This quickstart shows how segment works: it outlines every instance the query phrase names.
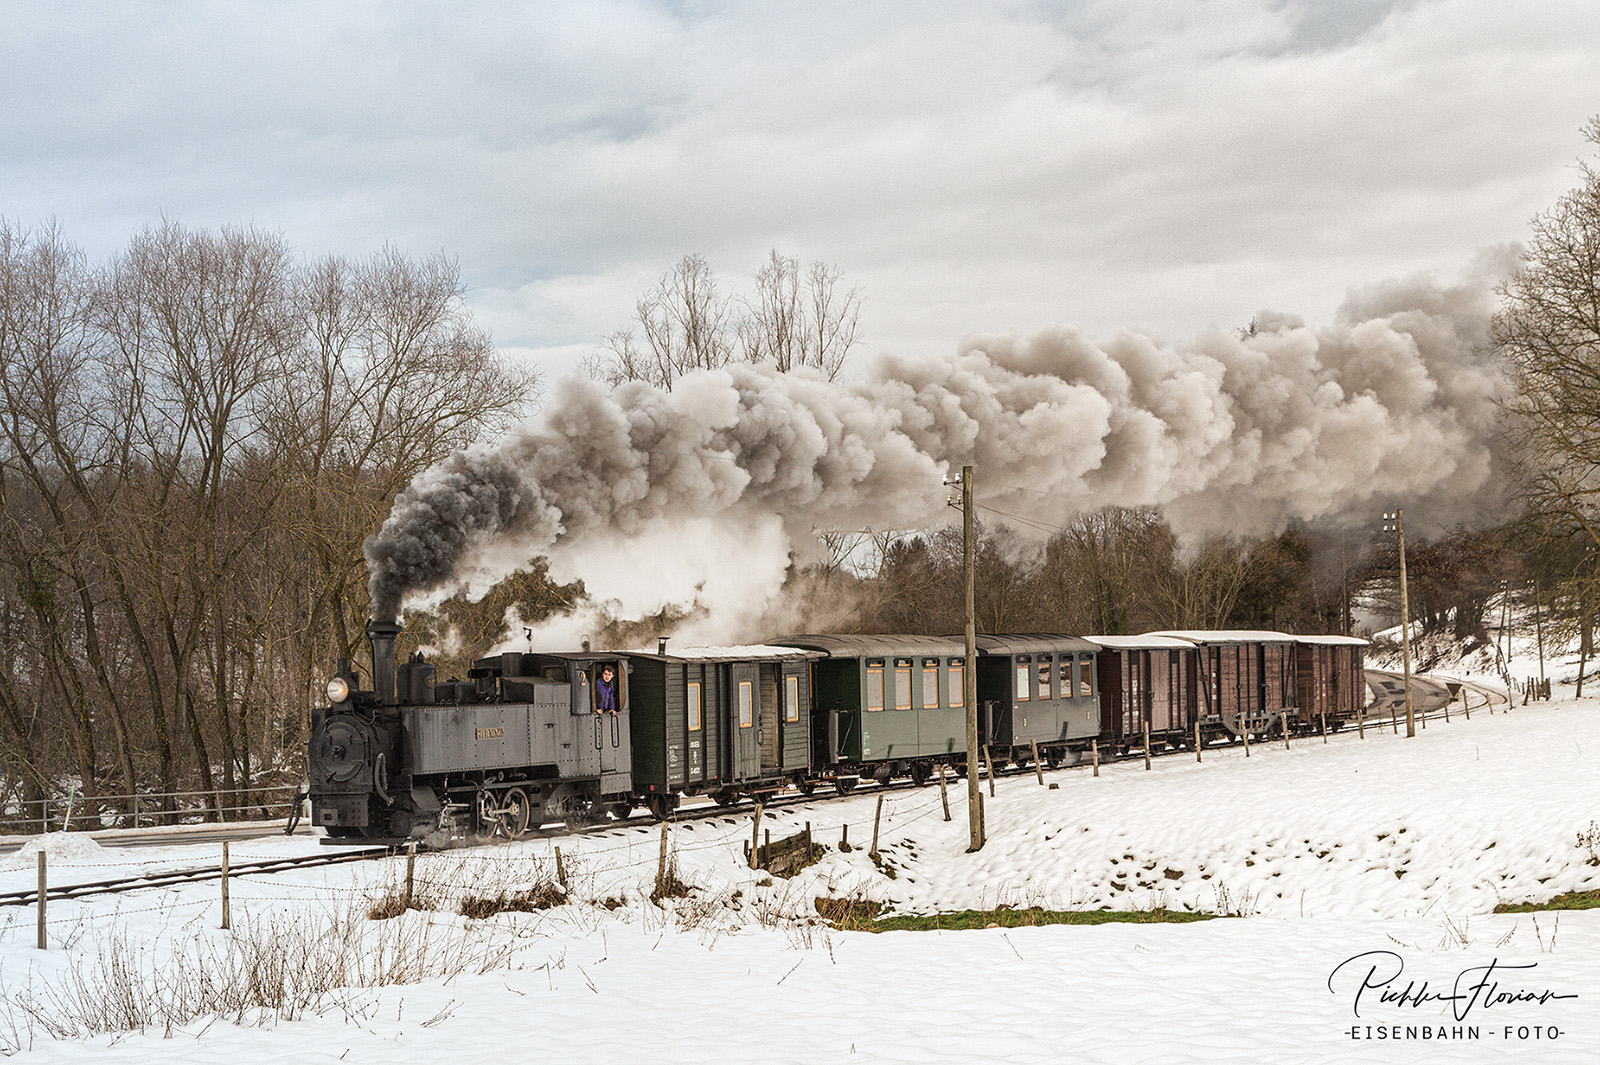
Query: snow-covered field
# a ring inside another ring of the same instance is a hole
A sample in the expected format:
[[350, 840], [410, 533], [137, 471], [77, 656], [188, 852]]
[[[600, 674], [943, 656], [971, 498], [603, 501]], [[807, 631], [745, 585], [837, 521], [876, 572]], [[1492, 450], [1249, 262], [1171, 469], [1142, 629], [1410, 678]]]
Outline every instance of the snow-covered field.
[[[1383, 728], [1280, 744], [1164, 757], [1148, 773], [1139, 762], [1047, 772], [1045, 789], [1031, 775], [1002, 778], [987, 805], [988, 846], [968, 855], [964, 785], [950, 788], [953, 821], [943, 821], [938, 787], [886, 792], [880, 848], [891, 879], [865, 853], [879, 796], [868, 786], [849, 799], [782, 807], [763, 820], [776, 839], [808, 822], [830, 853], [790, 880], [743, 870], [750, 813], [673, 827], [670, 847], [690, 896], [651, 904], [660, 830], [642, 821], [592, 836], [555, 838], [418, 859], [418, 893], [446, 906], [370, 922], [365, 909], [397, 884], [402, 863], [365, 863], [232, 881], [234, 934], [276, 947], [302, 975], [342, 944], [363, 943], [414, 982], [328, 993], [290, 1020], [259, 1009], [122, 1034], [51, 1036], [43, 1019], [71, 1012], [73, 973], [94, 997], [112, 958], [175, 998], [198, 977], [201, 956], [227, 957], [216, 883], [50, 904], [50, 951], [37, 952], [32, 907], [0, 909], [0, 1041], [39, 1061], [198, 1062], [778, 1061], [1409, 1062], [1600, 1060], [1600, 910], [1493, 916], [1495, 904], [1600, 888], [1600, 865], [1578, 838], [1600, 819], [1600, 701], [1564, 700], [1430, 724], [1414, 741]], [[839, 932], [809, 921], [817, 896], [866, 896], [905, 912], [1012, 906], [1227, 911], [1247, 916], [1189, 924], [1123, 924], [876, 934]], [[554, 846], [561, 846], [574, 901], [547, 911], [467, 920], [447, 905], [467, 884], [481, 891], [553, 875]], [[80, 843], [51, 857], [52, 883], [101, 879], [133, 867], [162, 868], [218, 858], [214, 844], [116, 853]], [[232, 860], [325, 850], [304, 839], [236, 843]], [[0, 861], [0, 892], [33, 885], [32, 857]], [[844, 825], [857, 851], [836, 849]]]

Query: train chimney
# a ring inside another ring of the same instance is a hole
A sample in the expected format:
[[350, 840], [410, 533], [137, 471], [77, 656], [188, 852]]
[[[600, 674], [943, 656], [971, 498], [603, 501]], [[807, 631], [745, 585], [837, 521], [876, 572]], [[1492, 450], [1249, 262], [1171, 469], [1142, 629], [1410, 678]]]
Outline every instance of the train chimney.
[[394, 703], [396, 694], [396, 668], [395, 645], [401, 626], [393, 621], [368, 620], [366, 628], [372, 651], [373, 683], [378, 702], [385, 705]]
[[669, 637], [663, 636], [658, 636], [658, 655], [665, 656]]

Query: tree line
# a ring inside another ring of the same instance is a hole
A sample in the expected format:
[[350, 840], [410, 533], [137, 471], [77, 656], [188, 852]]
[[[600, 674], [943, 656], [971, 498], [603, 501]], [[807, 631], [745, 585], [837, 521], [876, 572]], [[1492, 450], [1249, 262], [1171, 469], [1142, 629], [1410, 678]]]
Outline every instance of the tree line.
[[252, 229], [194, 230], [172, 223], [145, 229], [106, 262], [93, 263], [54, 226], [31, 229], [0, 221], [0, 775], [4, 800], [35, 800], [69, 776], [83, 797], [203, 789], [215, 805], [248, 806], [254, 789], [299, 773], [306, 716], [333, 658], [357, 656], [366, 601], [362, 539], [381, 523], [395, 494], [417, 471], [524, 415], [538, 385], [530, 371], [505, 363], [467, 313], [458, 267], [442, 255], [414, 259], [387, 248], [365, 258], [298, 259], [278, 236]]

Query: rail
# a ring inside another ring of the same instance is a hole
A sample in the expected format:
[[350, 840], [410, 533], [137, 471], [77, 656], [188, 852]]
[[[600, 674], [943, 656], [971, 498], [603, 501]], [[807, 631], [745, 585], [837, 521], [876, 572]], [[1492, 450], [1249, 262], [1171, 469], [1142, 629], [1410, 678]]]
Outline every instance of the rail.
[[210, 821], [231, 822], [278, 819], [287, 816], [295, 804], [296, 784], [279, 784], [231, 790], [220, 789], [155, 793], [86, 795], [74, 793], [27, 800], [12, 798], [0, 803], [0, 834], [34, 834], [55, 831], [96, 831], [104, 829], [199, 823]]

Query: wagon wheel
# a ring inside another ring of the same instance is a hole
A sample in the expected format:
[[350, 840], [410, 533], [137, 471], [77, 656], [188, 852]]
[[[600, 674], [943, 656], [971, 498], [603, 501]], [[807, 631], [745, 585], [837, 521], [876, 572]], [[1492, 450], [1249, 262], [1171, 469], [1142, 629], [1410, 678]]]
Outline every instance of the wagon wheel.
[[793, 778], [792, 782], [794, 787], [805, 797], [809, 797], [813, 795], [816, 789], [815, 781], [811, 780], [803, 773], [796, 773]]
[[513, 787], [504, 793], [501, 799], [501, 810], [498, 816], [499, 826], [509, 839], [517, 839], [522, 837], [528, 829], [531, 806], [528, 796], [521, 787]]
[[739, 796], [737, 792], [731, 789], [720, 789], [712, 794], [713, 799], [720, 807], [730, 807], [736, 804], [739, 800]]
[[1043, 752], [1044, 759], [1048, 768], [1055, 769], [1060, 766], [1063, 758], [1062, 752], [1058, 749], [1050, 748]]
[[836, 793], [841, 796], [850, 793], [855, 787], [859, 778], [836, 776], [834, 782]]
[[931, 768], [927, 763], [918, 761], [911, 764], [910, 769], [910, 777], [914, 786], [920, 787], [925, 785], [931, 777]]
[[635, 804], [631, 801], [624, 800], [608, 804], [607, 809], [611, 816], [620, 821], [628, 819], [632, 812]]
[[659, 820], [668, 820], [677, 807], [678, 799], [676, 794], [660, 792], [650, 794], [646, 804], [651, 814]]

